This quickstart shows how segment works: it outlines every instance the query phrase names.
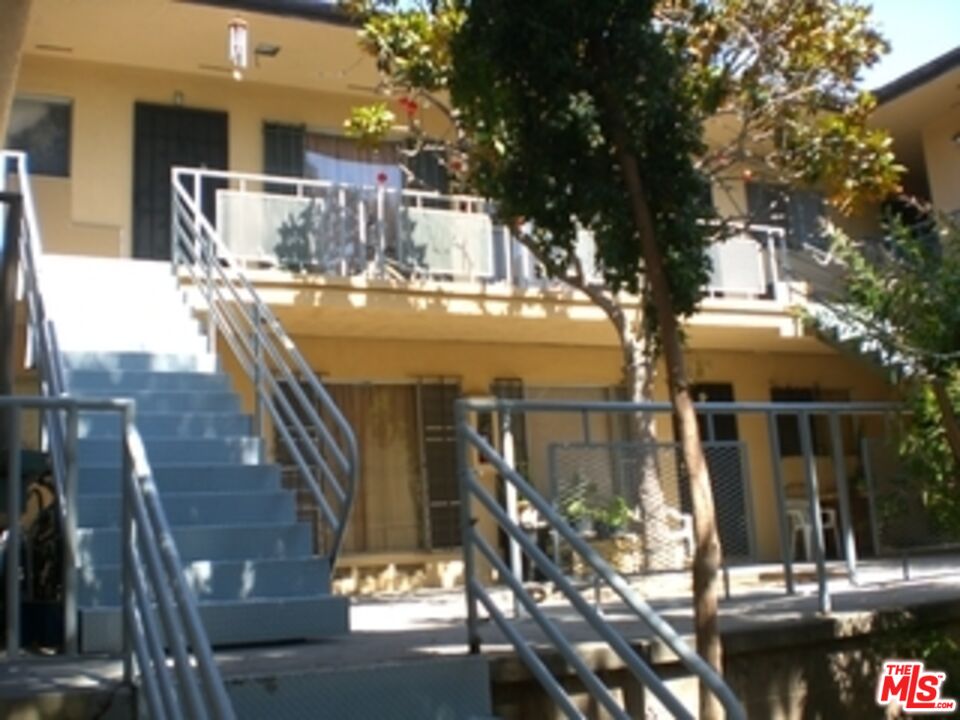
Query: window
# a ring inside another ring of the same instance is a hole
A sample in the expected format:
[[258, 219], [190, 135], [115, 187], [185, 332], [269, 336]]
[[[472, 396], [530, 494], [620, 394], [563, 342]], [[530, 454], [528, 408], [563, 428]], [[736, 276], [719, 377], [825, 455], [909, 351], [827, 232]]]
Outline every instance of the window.
[[[392, 188], [408, 187], [443, 192], [449, 191], [449, 176], [441, 151], [428, 147], [413, 154], [405, 153], [397, 143], [386, 142], [370, 147], [351, 138], [307, 130], [305, 126], [269, 122], [264, 124], [264, 171], [269, 175], [327, 180], [336, 184], [377, 186], [385, 179], [386, 186]], [[293, 188], [268, 188], [272, 192], [293, 192]], [[404, 159], [410, 174], [405, 175], [400, 166]]]
[[761, 183], [748, 183], [747, 188], [748, 211], [751, 219], [757, 223], [778, 226], [786, 229], [788, 245], [798, 250], [806, 244], [824, 248], [826, 241], [819, 222], [825, 213], [824, 202], [821, 194], [815, 191], [792, 189], [776, 185]]
[[6, 146], [12, 149], [25, 151], [29, 157], [29, 167], [33, 174], [61, 177], [70, 177], [70, 158], [72, 106], [68, 100], [31, 98], [20, 97], [14, 100], [11, 113]]
[[[793, 403], [836, 402], [849, 402], [849, 392], [842, 390], [833, 390], [805, 387], [773, 387], [771, 391], [771, 401]], [[780, 457], [793, 457], [802, 456], [799, 419], [797, 414], [777, 415], [777, 426], [780, 444]], [[811, 416], [811, 440], [815, 456], [828, 456], [831, 452], [829, 419], [823, 414]], [[853, 434], [850, 417], [841, 417], [842, 444], [846, 447], [851, 447]]]

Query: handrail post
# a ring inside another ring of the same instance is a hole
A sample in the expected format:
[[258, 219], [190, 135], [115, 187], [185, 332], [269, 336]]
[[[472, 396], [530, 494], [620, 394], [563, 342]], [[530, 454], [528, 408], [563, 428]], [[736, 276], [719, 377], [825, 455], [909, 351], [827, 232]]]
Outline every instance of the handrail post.
[[766, 413], [771, 460], [773, 471], [772, 476], [778, 515], [778, 525], [781, 553], [784, 570], [785, 588], [788, 595], [795, 595], [795, 587], [792, 558], [793, 548], [793, 541], [789, 527], [789, 519], [787, 513], [779, 433], [777, 422], [777, 415], [773, 412]]
[[[23, 199], [19, 193], [0, 193], [0, 202], [7, 208], [5, 225], [3, 229], [2, 259], [0, 263], [0, 289], [3, 293], [0, 303], [0, 359], [0, 395], [12, 395], [15, 376], [15, 365], [14, 354], [16, 330], [16, 312], [17, 274], [20, 263], [20, 237], [22, 222]], [[3, 415], [0, 415], [0, 450], [5, 446], [7, 435], [3, 430]], [[5, 160], [0, 160], [0, 163], [5, 164]]]
[[65, 651], [69, 656], [78, 653], [77, 612], [77, 569], [76, 565], [77, 531], [78, 458], [77, 448], [79, 431], [79, 420], [77, 406], [71, 406], [67, 411], [67, 423], [65, 484], [64, 491], [67, 508], [64, 516], [66, 520], [64, 555], [64, 607], [64, 639]]
[[808, 495], [808, 504], [812, 526], [815, 556], [817, 568], [819, 611], [825, 614], [831, 612], [831, 601], [826, 573], [825, 555], [821, 507], [819, 492], [818, 476], [810, 426], [812, 418], [809, 412], [802, 411], [798, 413], [800, 429], [801, 449], [804, 459], [806, 488]]
[[136, 538], [136, 530], [133, 519], [133, 503], [132, 496], [135, 481], [133, 460], [128, 449], [128, 434], [133, 425], [133, 406], [128, 404], [123, 407], [121, 419], [121, 454], [122, 524], [120, 532], [122, 573], [122, 647], [123, 679], [128, 685], [133, 679], [133, 641], [131, 636], [133, 621], [134, 590], [132, 561], [133, 549]]
[[836, 412], [830, 412], [829, 420], [834, 467], [834, 474], [837, 493], [841, 527], [842, 547], [849, 580], [853, 585], [857, 585], [857, 557], [856, 542], [853, 530], [852, 517], [843, 446], [839, 418]]
[[[377, 228], [378, 236], [377, 259], [379, 274], [382, 279], [386, 274], [385, 268], [386, 258], [386, 232], [385, 201], [384, 188], [382, 183], [378, 183], [376, 207], [377, 213]], [[404, 258], [397, 258], [402, 262]], [[397, 250], [399, 254], [399, 246]]]
[[252, 313], [253, 335], [252, 340], [254, 349], [253, 378], [254, 400], [253, 420], [254, 430], [258, 437], [263, 437], [263, 419], [261, 394], [263, 387], [264, 357], [262, 343], [262, 328], [263, 320], [261, 310], [258, 304], [254, 303], [252, 307]]
[[7, 489], [8, 534], [6, 560], [6, 650], [8, 658], [12, 658], [19, 654], [20, 644], [20, 568], [21, 528], [20, 518], [22, 501], [21, 497], [20, 410], [14, 407], [3, 412], [7, 417], [7, 443], [8, 448], [7, 465], [8, 484]]
[[[512, 424], [511, 411], [500, 411], [502, 453], [505, 463], [511, 470], [515, 470], [515, 439]], [[510, 572], [518, 582], [523, 583], [522, 555], [520, 545], [511, 535], [508, 540], [509, 544]], [[511, 522], [519, 527], [518, 495], [517, 490], [513, 483], [508, 482], [504, 478], [506, 511]], [[514, 618], [520, 618], [524, 614], [518, 598], [514, 594], [513, 599]]]
[[473, 471], [469, 466], [469, 455], [466, 431], [468, 421], [465, 400], [457, 400], [455, 404], [455, 415], [457, 446], [457, 463], [459, 482], [461, 535], [464, 558], [464, 583], [467, 614], [467, 631], [468, 649], [471, 654], [479, 654], [481, 642], [478, 625], [478, 600], [473, 585], [476, 580], [475, 549], [472, 542], [474, 518], [472, 518], [470, 476]]

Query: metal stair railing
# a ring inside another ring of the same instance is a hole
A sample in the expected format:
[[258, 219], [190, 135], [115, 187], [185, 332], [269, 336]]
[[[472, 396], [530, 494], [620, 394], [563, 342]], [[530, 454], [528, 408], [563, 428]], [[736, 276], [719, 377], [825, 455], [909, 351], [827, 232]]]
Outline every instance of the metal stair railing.
[[[185, 580], [182, 563], [153, 478], [142, 440], [135, 426], [133, 403], [120, 401], [123, 410], [122, 585], [124, 679], [129, 682], [134, 680], [133, 663], [135, 659], [151, 718], [177, 720], [185, 716], [197, 719], [234, 720], [235, 714], [200, 617], [195, 596]], [[172, 673], [165, 648], [169, 648], [173, 661]]]
[[[26, 304], [28, 333], [26, 366], [37, 366], [41, 396], [55, 398], [65, 394], [64, 373], [54, 326], [48, 315], [44, 301], [41, 270], [39, 260], [42, 254], [42, 245], [29, 176], [28, 157], [23, 151], [2, 151], [0, 155], [0, 191], [6, 191], [8, 171], [16, 178], [17, 192], [21, 199], [20, 226], [17, 240], [20, 244], [21, 291]], [[75, 491], [68, 495], [68, 472], [75, 469], [76, 448], [65, 441], [67, 434], [67, 417], [55, 408], [44, 408], [43, 423], [59, 512], [58, 518], [63, 540], [64, 649], [67, 654], [75, 654], [77, 650], [76, 574], [78, 567], [75, 513], [68, 512], [76, 503]]]
[[173, 198], [173, 260], [176, 271], [183, 269], [205, 304], [209, 349], [215, 353], [219, 334], [224, 339], [254, 387], [254, 419], [258, 434], [263, 435], [265, 414], [269, 418], [296, 467], [300, 481], [315, 502], [325, 525], [316, 540], [333, 567], [343, 545], [347, 523], [357, 491], [359, 467], [357, 445], [353, 429], [270, 309], [241, 270], [229, 249], [203, 212], [201, 199], [204, 171], [175, 167], [172, 172]]
[[721, 675], [709, 666], [650, 605], [640, 598], [611, 566], [577, 534], [555, 509], [469, 422], [470, 412], [523, 412], [524, 401], [463, 399], [456, 402], [456, 420], [465, 582], [467, 597], [467, 621], [470, 652], [479, 652], [478, 603], [483, 605], [488, 614], [563, 713], [569, 718], [584, 718], [569, 694], [501, 609], [476, 574], [476, 551], [491, 564], [517, 601], [579, 677], [587, 691], [611, 717], [629, 720], [629, 715], [599, 677], [590, 669], [560, 628], [539, 606], [522, 582], [477, 529], [471, 503], [476, 500], [514, 544], [524, 552], [533, 564], [565, 597], [575, 611], [619, 657], [636, 680], [649, 690], [675, 718], [694, 718], [649, 664], [576, 588], [561, 569], [508, 513], [497, 498], [478, 481], [468, 462], [471, 449], [500, 474], [510, 492], [515, 492], [532, 506], [549, 528], [560, 537], [595, 575], [596, 582], [609, 588], [638, 619], [677, 656], [681, 664], [717, 697], [730, 720], [746, 718], [742, 706]]
[[[76, 652], [77, 501], [79, 412], [111, 412], [121, 414], [121, 434], [117, 452], [122, 454], [121, 475], [122, 512], [121, 535], [123, 678], [128, 684], [140, 683], [152, 718], [174, 720], [187, 716], [198, 719], [234, 720], [235, 715], [201, 621], [196, 600], [184, 577], [183, 566], [154, 481], [141, 438], [134, 424], [133, 401], [71, 398], [65, 394], [65, 372], [54, 325], [45, 311], [41, 270], [42, 244], [29, 179], [27, 156], [19, 152], [4, 152], [0, 154], [0, 177], [5, 185], [7, 163], [14, 164], [19, 192], [23, 199], [23, 221], [20, 236], [24, 295], [28, 306], [28, 328], [32, 336], [30, 360], [38, 366], [43, 398], [0, 398], [0, 408], [10, 407], [13, 419], [10, 431], [11, 443], [19, 450], [19, 415], [23, 408], [34, 408], [44, 413], [48, 449], [51, 456], [64, 539], [65, 638], [68, 652]], [[20, 621], [15, 611], [17, 555], [10, 554], [8, 569], [8, 626]], [[10, 482], [11, 507], [18, 504], [19, 486]], [[11, 452], [10, 472], [17, 471], [19, 452]], [[14, 522], [11, 548], [16, 549], [20, 524]], [[8, 644], [15, 645], [19, 630], [8, 634]]]

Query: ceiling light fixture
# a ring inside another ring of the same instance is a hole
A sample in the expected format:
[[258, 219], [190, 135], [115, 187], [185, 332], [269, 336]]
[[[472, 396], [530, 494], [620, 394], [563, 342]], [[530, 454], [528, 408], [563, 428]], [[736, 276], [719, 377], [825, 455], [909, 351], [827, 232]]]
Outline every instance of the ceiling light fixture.
[[232, 74], [235, 80], [242, 80], [244, 71], [248, 65], [248, 24], [240, 18], [234, 18], [228, 25], [228, 56], [232, 69]]

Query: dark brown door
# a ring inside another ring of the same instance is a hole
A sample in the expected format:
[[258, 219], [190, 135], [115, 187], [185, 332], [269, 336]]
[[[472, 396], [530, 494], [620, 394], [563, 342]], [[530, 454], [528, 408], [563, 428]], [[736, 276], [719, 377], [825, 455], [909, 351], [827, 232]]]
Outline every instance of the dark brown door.
[[[171, 167], [178, 165], [226, 170], [228, 153], [228, 115], [223, 112], [139, 103], [135, 106], [134, 135], [133, 257], [148, 259], [169, 259], [171, 246]], [[202, 200], [205, 214], [213, 215], [217, 184], [205, 182]]]

